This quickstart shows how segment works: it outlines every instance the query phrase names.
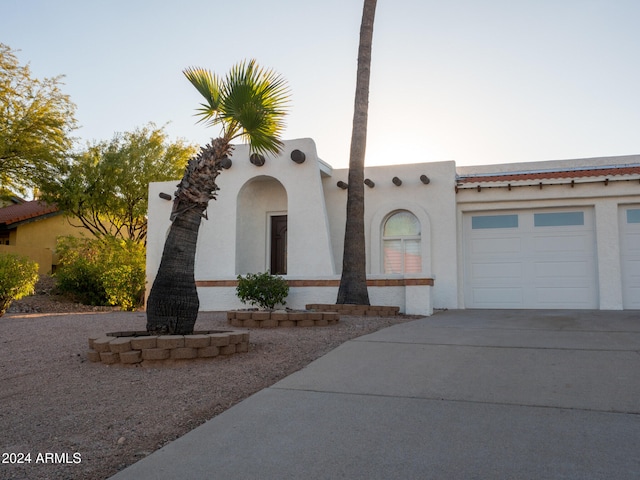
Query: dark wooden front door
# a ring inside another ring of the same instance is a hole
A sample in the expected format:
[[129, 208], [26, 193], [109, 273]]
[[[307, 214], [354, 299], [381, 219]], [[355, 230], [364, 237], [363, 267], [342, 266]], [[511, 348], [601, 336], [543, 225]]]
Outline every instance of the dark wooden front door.
[[275, 275], [278, 274], [283, 275], [287, 273], [287, 215], [271, 216], [271, 274]]

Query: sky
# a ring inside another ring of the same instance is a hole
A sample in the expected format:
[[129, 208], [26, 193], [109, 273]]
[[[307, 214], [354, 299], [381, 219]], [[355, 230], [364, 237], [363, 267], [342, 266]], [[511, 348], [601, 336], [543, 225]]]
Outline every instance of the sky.
[[[640, 0], [378, 0], [374, 29], [366, 165], [378, 165], [455, 160], [460, 166], [640, 154]], [[82, 143], [111, 139], [115, 133], [135, 130], [151, 122], [164, 127], [170, 138], [203, 145], [220, 132], [197, 123], [194, 114], [201, 98], [181, 71], [193, 65], [224, 75], [237, 62], [254, 57], [263, 66], [274, 69], [288, 80], [293, 95], [283, 139], [313, 138], [320, 157], [335, 168], [348, 167], [362, 0], [166, 0], [0, 0], [0, 41], [15, 50], [21, 64], [29, 63], [35, 77], [65, 76], [63, 90], [77, 106], [76, 117], [81, 127], [76, 133]]]

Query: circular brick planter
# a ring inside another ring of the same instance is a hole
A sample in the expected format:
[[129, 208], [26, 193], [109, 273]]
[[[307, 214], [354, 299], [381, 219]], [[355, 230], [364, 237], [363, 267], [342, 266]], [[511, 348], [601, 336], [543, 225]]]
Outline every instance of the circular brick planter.
[[146, 332], [116, 332], [93, 336], [89, 338], [88, 360], [92, 362], [100, 362], [104, 364], [138, 364], [144, 362], [159, 362], [173, 360], [186, 360], [202, 358], [211, 358], [221, 355], [229, 355], [247, 352], [249, 347], [249, 332], [243, 331], [211, 331], [195, 332], [191, 335], [150, 335]]
[[269, 311], [247, 310], [227, 311], [227, 322], [234, 327], [249, 328], [301, 327], [327, 326], [338, 323], [340, 315], [336, 312], [296, 311]]

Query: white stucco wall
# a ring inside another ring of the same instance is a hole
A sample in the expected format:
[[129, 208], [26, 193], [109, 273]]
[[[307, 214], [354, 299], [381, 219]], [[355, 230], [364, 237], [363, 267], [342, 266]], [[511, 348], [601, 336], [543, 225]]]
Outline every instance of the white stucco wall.
[[[220, 278], [232, 278], [250, 268], [264, 272], [269, 268], [268, 247], [265, 243], [268, 215], [274, 213], [286, 213], [288, 217], [288, 274], [300, 276], [312, 271], [316, 275], [333, 275], [335, 271], [329, 236], [327, 215], [320, 176], [321, 169], [314, 142], [310, 138], [287, 141], [281, 155], [277, 158], [267, 157], [264, 165], [259, 167], [250, 163], [248, 145], [238, 145], [231, 157], [233, 163], [230, 169], [223, 171], [217, 179], [218, 191], [217, 199], [210, 202], [207, 212], [208, 218], [201, 223], [196, 256], [196, 280], [208, 280]], [[159, 198], [160, 191], [172, 195], [176, 188], [176, 182], [151, 183], [149, 191], [149, 235], [147, 261], [148, 283], [152, 283], [159, 264], [166, 235], [170, 226], [169, 218], [172, 202]], [[297, 149], [305, 153], [306, 161], [299, 165], [290, 159], [291, 152]], [[252, 225], [253, 233], [247, 236], [247, 224]]]
[[[338, 280], [341, 268], [345, 218], [346, 192], [335, 185], [338, 180], [346, 181], [347, 170], [333, 170], [318, 158], [314, 142], [309, 139], [285, 141], [285, 147], [279, 158], [266, 158], [265, 164], [259, 167], [250, 163], [247, 145], [237, 146], [233, 154], [231, 169], [221, 172], [217, 182], [219, 189], [216, 201], [211, 201], [207, 213], [209, 219], [202, 222], [196, 256], [196, 281], [234, 280], [237, 274], [269, 270], [269, 215], [285, 213], [288, 217], [287, 261], [287, 279], [325, 278]], [[366, 168], [366, 176], [377, 184], [373, 189], [366, 188], [366, 235], [369, 277], [381, 274], [381, 227], [387, 215], [398, 209], [409, 209], [419, 218], [422, 226], [423, 268], [421, 278], [437, 275], [442, 283], [432, 291], [438, 300], [433, 303], [430, 286], [411, 287], [412, 297], [407, 311], [404, 287], [383, 288], [370, 287], [370, 297], [373, 304], [398, 304], [404, 312], [431, 314], [432, 305], [451, 308], [456, 305], [455, 245], [446, 239], [455, 236], [455, 206], [453, 192], [455, 169], [452, 161], [427, 165], [402, 165]], [[149, 192], [149, 236], [147, 262], [147, 278], [150, 286], [155, 278], [168, 228], [172, 202], [160, 198], [159, 193], [173, 194], [177, 181], [151, 184]], [[238, 304], [230, 287], [198, 287], [202, 309], [229, 308]], [[290, 297], [298, 309], [309, 299], [308, 303], [335, 301], [337, 288], [293, 288]], [[306, 161], [299, 165], [290, 159], [291, 152], [297, 149], [305, 153]], [[395, 176], [402, 178], [403, 184], [399, 188], [390, 181]], [[427, 174], [431, 181], [427, 186], [418, 177]], [[441, 249], [444, 253], [436, 257], [434, 249]]]
[[[567, 179], [543, 180], [543, 188], [516, 181], [510, 190], [505, 183], [483, 183], [481, 190], [462, 188], [456, 193], [456, 174], [508, 173], [640, 164], [640, 155], [631, 156], [456, 168], [453, 161], [366, 167], [364, 176], [376, 183], [374, 188], [365, 187], [365, 227], [368, 278], [385, 278], [382, 265], [382, 229], [387, 216], [398, 210], [409, 210], [419, 219], [421, 226], [422, 272], [417, 278], [434, 278], [434, 286], [368, 287], [372, 304], [396, 304], [406, 313], [431, 313], [433, 308], [464, 308], [464, 247], [463, 215], [472, 212], [584, 206], [594, 212], [599, 309], [622, 309], [622, 289], [619, 212], [621, 205], [640, 204], [639, 179], [617, 178], [582, 177], [572, 187]], [[196, 281], [212, 281], [216, 286], [199, 286], [202, 310], [237, 308], [241, 306], [235, 295], [235, 288], [219, 283], [234, 280], [237, 274], [269, 270], [269, 215], [284, 214], [288, 216], [287, 278], [291, 280], [321, 279], [332, 282], [330, 286], [292, 287], [288, 306], [302, 309], [306, 303], [331, 303], [335, 301], [342, 263], [347, 191], [336, 185], [348, 180], [348, 169], [333, 169], [318, 158], [314, 142], [310, 138], [286, 141], [282, 154], [276, 158], [267, 158], [264, 166], [250, 164], [248, 146], [237, 146], [232, 158], [233, 166], [218, 177], [218, 198], [210, 203], [207, 220], [202, 221], [196, 257]], [[172, 202], [158, 198], [161, 192], [173, 195], [177, 181], [150, 184], [147, 268], [148, 286], [152, 284], [158, 267], [168, 228]], [[291, 161], [292, 150], [304, 151], [307, 159], [301, 165]], [[402, 179], [402, 186], [393, 185], [393, 176]], [[431, 182], [424, 184], [420, 179], [421, 174], [428, 176]]]
[[[367, 249], [367, 272], [374, 275], [383, 273], [382, 260], [382, 229], [384, 220], [393, 212], [399, 210], [409, 210], [420, 220], [422, 229], [422, 247], [423, 275], [435, 279], [432, 295], [434, 308], [457, 308], [457, 260], [455, 243], [450, 240], [456, 236], [455, 206], [455, 162], [443, 162], [382, 166], [365, 168], [365, 177], [375, 182], [373, 188], [365, 187], [365, 233]], [[323, 178], [323, 186], [328, 210], [332, 244], [337, 272], [341, 272], [346, 214], [347, 191], [337, 187], [337, 181], [348, 182], [348, 169], [334, 169], [332, 176]], [[421, 182], [420, 175], [427, 175], [431, 181], [426, 185]], [[401, 186], [396, 186], [392, 181], [395, 176], [402, 180]]]

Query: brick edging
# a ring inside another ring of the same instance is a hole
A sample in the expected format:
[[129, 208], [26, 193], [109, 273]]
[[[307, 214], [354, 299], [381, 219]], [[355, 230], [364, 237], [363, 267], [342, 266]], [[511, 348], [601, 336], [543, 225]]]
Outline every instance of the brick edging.
[[340, 315], [377, 316], [395, 316], [399, 314], [400, 308], [396, 306], [357, 305], [353, 304], [307, 304], [306, 307], [308, 310], [321, 311], [337, 311]]
[[339, 322], [340, 317], [338, 313], [334, 311], [316, 312], [278, 311], [231, 310], [227, 312], [227, 320], [233, 327], [250, 328], [302, 327], [326, 326], [335, 324]]
[[104, 364], [136, 364], [146, 361], [154, 362], [172, 360], [183, 360], [203, 358], [211, 358], [221, 355], [229, 355], [248, 352], [249, 346], [249, 332], [243, 331], [221, 331], [190, 335], [158, 335], [114, 336], [106, 334], [89, 337], [89, 344], [88, 359], [92, 362], [100, 362]]

